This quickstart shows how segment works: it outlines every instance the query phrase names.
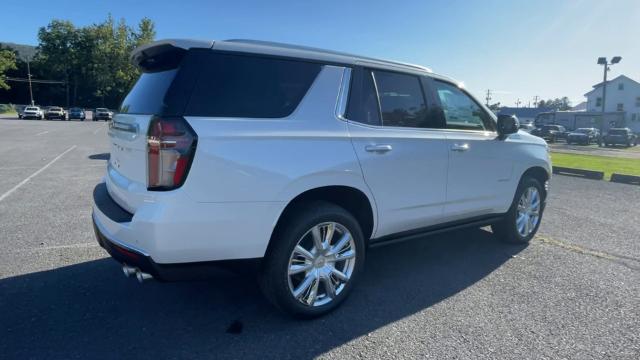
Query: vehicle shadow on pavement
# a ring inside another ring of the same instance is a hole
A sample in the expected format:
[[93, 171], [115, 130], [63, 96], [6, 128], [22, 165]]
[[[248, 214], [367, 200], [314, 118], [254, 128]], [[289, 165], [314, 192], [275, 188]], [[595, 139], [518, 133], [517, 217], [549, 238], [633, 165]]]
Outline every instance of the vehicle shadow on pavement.
[[97, 154], [93, 154], [88, 156], [89, 159], [94, 160], [109, 160], [110, 158], [110, 153], [101, 153]]
[[382, 327], [424, 310], [441, 301], [458, 293], [482, 279], [522, 250], [524, 246], [505, 245], [495, 240], [490, 232], [480, 229], [468, 229], [384, 247], [370, 249], [362, 281], [342, 307], [325, 317], [308, 321], [294, 320], [279, 313], [264, 300], [254, 279], [248, 276], [220, 275], [209, 281], [178, 283], [137, 282], [124, 278], [118, 264], [107, 258], [55, 269], [0, 280], [0, 353], [6, 358], [198, 358], [313, 358]]

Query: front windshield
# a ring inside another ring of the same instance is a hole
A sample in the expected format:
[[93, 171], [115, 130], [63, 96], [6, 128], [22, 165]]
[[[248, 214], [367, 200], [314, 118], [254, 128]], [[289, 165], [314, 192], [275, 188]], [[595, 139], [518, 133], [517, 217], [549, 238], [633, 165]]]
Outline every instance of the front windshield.
[[587, 134], [591, 132], [591, 130], [586, 128], [581, 128], [574, 131], [577, 133]]

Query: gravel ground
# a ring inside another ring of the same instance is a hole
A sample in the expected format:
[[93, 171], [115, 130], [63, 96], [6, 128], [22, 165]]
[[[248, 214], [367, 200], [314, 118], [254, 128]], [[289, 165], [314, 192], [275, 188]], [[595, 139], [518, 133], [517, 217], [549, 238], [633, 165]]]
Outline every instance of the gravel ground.
[[129, 358], [385, 358], [482, 359], [505, 358], [636, 359], [640, 357], [640, 235], [640, 190], [634, 186], [558, 176], [552, 180], [552, 194], [538, 237], [528, 246], [508, 246], [495, 241], [486, 229], [470, 229], [370, 250], [365, 275], [349, 300], [334, 313], [313, 321], [298, 321], [282, 316], [264, 301], [253, 278], [222, 274], [209, 281], [164, 284], [151, 281], [142, 285], [123, 277], [118, 264], [96, 245], [90, 223], [91, 190], [103, 175], [108, 144], [105, 123], [14, 121], [0, 119], [0, 358], [12, 359]]

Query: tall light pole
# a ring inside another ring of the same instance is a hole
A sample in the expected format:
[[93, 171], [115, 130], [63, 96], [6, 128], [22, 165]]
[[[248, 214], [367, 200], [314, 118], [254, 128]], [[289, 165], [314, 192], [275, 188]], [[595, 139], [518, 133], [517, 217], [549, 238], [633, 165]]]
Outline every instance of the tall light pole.
[[[604, 125], [604, 118], [605, 108], [606, 94], [607, 78], [607, 74], [610, 69], [609, 66], [616, 64], [620, 62], [622, 58], [621, 56], [616, 56], [612, 58], [611, 62], [608, 61], [606, 57], [599, 57], [596, 64], [603, 65], [604, 70], [603, 79], [603, 86], [601, 106], [602, 117], [600, 127], [600, 133], [602, 137]], [[601, 142], [599, 142], [599, 145], [602, 146]]]

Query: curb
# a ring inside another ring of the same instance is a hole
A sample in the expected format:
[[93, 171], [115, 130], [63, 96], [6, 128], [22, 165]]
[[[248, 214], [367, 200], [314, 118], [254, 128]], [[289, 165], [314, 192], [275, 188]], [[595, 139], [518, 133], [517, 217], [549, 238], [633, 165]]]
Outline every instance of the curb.
[[613, 173], [611, 176], [610, 182], [614, 182], [627, 184], [636, 185], [640, 185], [640, 176], [625, 175], [621, 174]]
[[572, 176], [595, 180], [603, 180], [604, 176], [604, 172], [588, 170], [570, 168], [553, 166], [552, 172], [555, 174]]

